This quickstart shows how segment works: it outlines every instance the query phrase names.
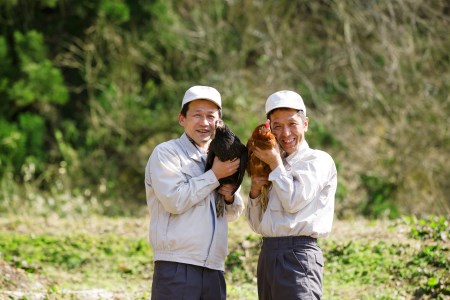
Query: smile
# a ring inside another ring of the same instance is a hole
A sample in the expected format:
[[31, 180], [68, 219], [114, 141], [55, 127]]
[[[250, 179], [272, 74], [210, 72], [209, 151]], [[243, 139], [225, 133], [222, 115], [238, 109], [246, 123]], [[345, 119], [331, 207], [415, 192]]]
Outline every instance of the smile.
[[283, 141], [284, 144], [289, 144], [294, 142], [295, 140], [293, 137], [292, 139], [284, 140]]

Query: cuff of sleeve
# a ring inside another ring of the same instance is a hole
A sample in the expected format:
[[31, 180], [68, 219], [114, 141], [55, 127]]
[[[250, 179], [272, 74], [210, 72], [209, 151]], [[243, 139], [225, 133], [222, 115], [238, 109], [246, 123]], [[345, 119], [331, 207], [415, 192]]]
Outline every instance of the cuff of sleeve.
[[258, 206], [260, 204], [261, 194], [259, 195], [255, 198], [251, 198], [249, 195], [249, 204], [253, 207]]
[[208, 184], [213, 185], [214, 183], [215, 187], [213, 188], [216, 188], [221, 185], [220, 184], [213, 171], [210, 169], [202, 175], [205, 179]]
[[276, 179], [277, 178], [279, 178], [284, 171], [285, 170], [283, 165], [281, 165], [277, 166], [274, 170], [273, 169], [269, 175], [269, 181], [272, 181]]
[[232, 205], [233, 204], [235, 200], [235, 196], [233, 194], [233, 198], [231, 202], [229, 202], [225, 200], [224, 201], [226, 205]]

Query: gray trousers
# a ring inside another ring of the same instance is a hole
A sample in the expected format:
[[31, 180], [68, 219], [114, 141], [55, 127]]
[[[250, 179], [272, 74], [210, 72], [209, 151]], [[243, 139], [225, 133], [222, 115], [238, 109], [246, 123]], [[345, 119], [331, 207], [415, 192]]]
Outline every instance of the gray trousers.
[[257, 271], [258, 296], [260, 300], [299, 299], [305, 300], [314, 299], [321, 299], [322, 295], [322, 278], [324, 262], [321, 249], [314, 238], [301, 236], [291, 236], [287, 237], [268, 237], [263, 238], [263, 243], [259, 257]]
[[226, 286], [224, 276], [224, 272], [219, 270], [214, 270], [203, 267], [181, 263], [165, 261], [156, 261], [154, 268], [151, 300], [226, 300]]

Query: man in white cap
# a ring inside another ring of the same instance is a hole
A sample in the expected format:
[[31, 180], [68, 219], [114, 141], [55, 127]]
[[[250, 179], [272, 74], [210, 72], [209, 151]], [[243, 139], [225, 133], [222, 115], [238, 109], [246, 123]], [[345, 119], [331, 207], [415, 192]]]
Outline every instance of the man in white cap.
[[[184, 132], [179, 138], [162, 143], [155, 147], [148, 161], [145, 171], [145, 179], [146, 195], [150, 216], [149, 236], [154, 255], [154, 269], [151, 299], [161, 300], [188, 299], [226, 299], [226, 286], [224, 278], [224, 264], [228, 249], [228, 222], [237, 219], [244, 210], [244, 202], [238, 192], [232, 196], [233, 186], [226, 185], [215, 191], [219, 185], [219, 179], [229, 176], [236, 172], [239, 166], [239, 160], [222, 162], [216, 158], [211, 169], [204, 172], [208, 148], [214, 132], [215, 121], [221, 118], [221, 95], [215, 88], [204, 86], [193, 86], [187, 90], [183, 98], [181, 111], [178, 117], [179, 124], [184, 128]], [[215, 199], [218, 193], [222, 194], [227, 204], [224, 215], [220, 217], [216, 216]]]
[[[334, 212], [334, 202], [337, 183], [337, 174], [335, 164], [331, 156], [320, 150], [311, 149], [305, 139], [305, 134], [308, 128], [308, 120], [304, 103], [300, 95], [292, 91], [283, 90], [270, 95], [267, 100], [265, 108], [272, 132], [276, 137], [278, 144], [274, 149], [268, 150], [255, 149], [254, 154], [270, 166], [271, 172], [268, 177], [252, 177], [246, 216], [252, 229], [264, 237], [257, 268], [257, 282], [259, 299], [265, 300], [290, 299], [322, 299], [322, 279], [324, 263], [322, 252], [317, 243], [317, 238], [326, 237], [331, 231]], [[262, 185], [272, 181], [272, 186], [268, 193], [269, 204], [264, 212], [259, 200]]]

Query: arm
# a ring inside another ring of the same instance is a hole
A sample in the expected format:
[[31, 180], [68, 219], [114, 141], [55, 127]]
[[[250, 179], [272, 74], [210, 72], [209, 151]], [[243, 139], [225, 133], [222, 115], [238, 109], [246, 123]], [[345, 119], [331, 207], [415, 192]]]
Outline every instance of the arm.
[[251, 198], [249, 195], [247, 206], [245, 210], [245, 213], [247, 221], [252, 230], [257, 233], [261, 233], [261, 231], [259, 230], [263, 215], [262, 207], [260, 201], [260, 196], [255, 197], [257, 198]]
[[[235, 192], [230, 201], [226, 201], [227, 204], [225, 205], [227, 222], [231, 222], [234, 221], [241, 215], [244, 210], [244, 202], [240, 194], [240, 186], [239, 189]], [[234, 188], [231, 184], [230, 187], [232, 189]]]
[[299, 211], [309, 204], [314, 200], [319, 198], [318, 196], [322, 190], [331, 184], [336, 185], [336, 170], [335, 165], [330, 156], [322, 154], [311, 158], [308, 161], [295, 163], [292, 167], [294, 171], [287, 172], [283, 165], [278, 167], [272, 171], [269, 177], [273, 184], [273, 188], [284, 210], [289, 213], [295, 213]]
[[260, 226], [264, 212], [263, 213], [261, 202], [261, 188], [269, 182], [268, 178], [261, 176], [251, 176], [251, 186], [249, 194], [248, 204], [246, 210], [246, 217], [249, 224], [253, 231], [260, 233], [258, 229]]
[[182, 165], [182, 159], [175, 149], [161, 145], [154, 149], [152, 154], [146, 171], [150, 176], [155, 195], [158, 198], [165, 210], [173, 214], [180, 214], [186, 211], [201, 201], [202, 201], [220, 185], [213, 171], [210, 170], [204, 173], [195, 170], [195, 165], [191, 168], [187, 165]]

